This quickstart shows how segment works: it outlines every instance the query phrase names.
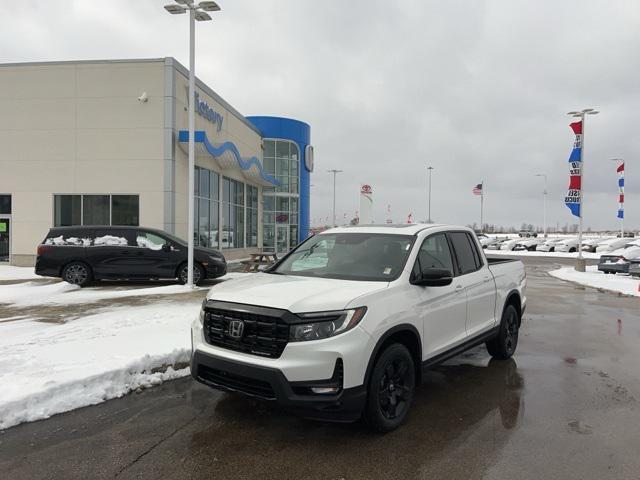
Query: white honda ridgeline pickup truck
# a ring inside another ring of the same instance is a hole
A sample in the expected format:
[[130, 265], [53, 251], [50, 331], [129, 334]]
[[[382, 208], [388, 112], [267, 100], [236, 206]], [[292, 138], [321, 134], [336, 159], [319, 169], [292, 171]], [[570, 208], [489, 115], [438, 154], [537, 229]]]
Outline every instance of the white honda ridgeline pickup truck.
[[351, 422], [363, 417], [375, 430], [389, 431], [399, 426], [406, 417], [424, 368], [428, 368], [483, 342], [493, 358], [506, 359], [512, 356], [518, 343], [518, 332], [525, 307], [525, 272], [522, 262], [513, 260], [487, 260], [472, 229], [456, 226], [411, 224], [335, 228], [311, 237], [264, 272], [226, 281], [212, 287], [192, 328], [191, 373], [196, 380], [214, 388], [277, 402], [308, 417]]

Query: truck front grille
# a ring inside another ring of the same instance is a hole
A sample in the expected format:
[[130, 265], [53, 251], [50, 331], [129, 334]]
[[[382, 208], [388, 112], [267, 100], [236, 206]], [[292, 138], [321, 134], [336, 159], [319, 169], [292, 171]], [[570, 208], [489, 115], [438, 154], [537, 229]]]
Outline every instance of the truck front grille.
[[[280, 318], [276, 317], [246, 312], [206, 307], [205, 311], [203, 327], [206, 342], [212, 345], [227, 349], [270, 358], [279, 358], [288, 342], [289, 336], [289, 325]], [[230, 323], [235, 320], [242, 322], [242, 335], [238, 338], [234, 337], [230, 331]]]

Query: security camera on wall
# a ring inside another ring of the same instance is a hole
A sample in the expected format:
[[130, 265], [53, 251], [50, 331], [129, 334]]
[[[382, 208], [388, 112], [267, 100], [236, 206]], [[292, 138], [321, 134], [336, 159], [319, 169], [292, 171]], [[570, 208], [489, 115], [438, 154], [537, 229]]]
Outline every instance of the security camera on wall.
[[145, 91], [138, 97], [138, 101], [142, 102], [143, 103], [147, 103], [148, 101], [148, 96], [146, 91]]

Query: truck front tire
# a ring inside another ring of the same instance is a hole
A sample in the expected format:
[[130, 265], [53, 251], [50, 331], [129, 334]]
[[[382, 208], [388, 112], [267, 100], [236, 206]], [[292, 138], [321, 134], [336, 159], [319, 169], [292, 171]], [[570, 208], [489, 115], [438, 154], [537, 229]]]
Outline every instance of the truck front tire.
[[369, 426], [379, 432], [389, 432], [400, 426], [405, 419], [413, 399], [416, 380], [416, 368], [412, 357], [409, 351], [403, 344], [393, 343], [386, 348], [378, 358], [372, 371], [367, 393], [367, 401], [364, 414], [364, 419]]
[[518, 311], [511, 303], [504, 309], [498, 333], [494, 338], [486, 342], [486, 347], [489, 353], [493, 358], [500, 359], [507, 359], [511, 357], [515, 351], [517, 346], [520, 321]]

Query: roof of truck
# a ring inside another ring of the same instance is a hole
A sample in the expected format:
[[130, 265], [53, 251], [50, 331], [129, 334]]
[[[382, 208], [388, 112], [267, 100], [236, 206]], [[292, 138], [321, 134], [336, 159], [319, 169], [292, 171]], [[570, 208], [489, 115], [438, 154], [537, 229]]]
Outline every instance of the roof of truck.
[[337, 227], [329, 229], [321, 233], [353, 233], [357, 232], [366, 233], [396, 234], [401, 235], [414, 235], [424, 230], [446, 227], [450, 229], [461, 229], [470, 230], [466, 227], [461, 227], [443, 224], [429, 224], [416, 223], [412, 224], [364, 224], [358, 225]]

